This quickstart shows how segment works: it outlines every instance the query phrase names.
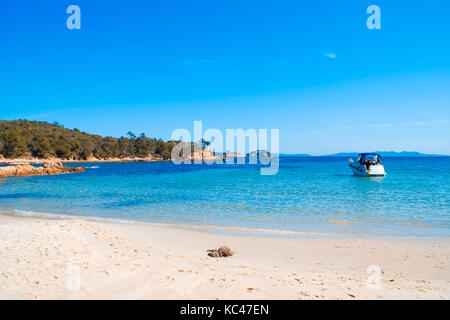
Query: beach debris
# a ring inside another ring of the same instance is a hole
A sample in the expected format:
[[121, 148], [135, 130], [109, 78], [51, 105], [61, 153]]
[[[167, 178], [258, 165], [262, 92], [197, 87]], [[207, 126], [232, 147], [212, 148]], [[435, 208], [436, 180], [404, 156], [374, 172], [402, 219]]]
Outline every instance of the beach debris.
[[218, 249], [211, 249], [207, 250], [209, 258], [210, 257], [216, 258], [219, 257], [226, 257], [231, 256], [233, 255], [233, 251], [227, 246], [222, 246]]

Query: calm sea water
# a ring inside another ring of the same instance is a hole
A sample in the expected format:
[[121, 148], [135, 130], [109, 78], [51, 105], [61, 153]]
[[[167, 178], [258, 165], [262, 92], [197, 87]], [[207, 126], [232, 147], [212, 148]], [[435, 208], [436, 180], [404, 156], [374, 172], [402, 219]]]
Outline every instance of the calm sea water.
[[360, 178], [352, 175], [346, 158], [306, 157], [281, 157], [279, 174], [272, 176], [261, 176], [258, 165], [175, 165], [170, 162], [152, 163], [120, 163], [82, 164], [89, 167], [84, 173], [54, 176], [14, 178], [0, 185], [0, 211], [4, 213], [29, 215], [40, 214], [98, 217], [197, 226], [214, 226], [235, 232], [247, 231], [251, 229], [266, 230], [267, 234], [282, 233], [295, 236], [308, 234], [331, 235], [416, 236], [450, 236], [450, 157], [434, 158], [384, 158], [383, 162], [388, 173], [384, 178]]

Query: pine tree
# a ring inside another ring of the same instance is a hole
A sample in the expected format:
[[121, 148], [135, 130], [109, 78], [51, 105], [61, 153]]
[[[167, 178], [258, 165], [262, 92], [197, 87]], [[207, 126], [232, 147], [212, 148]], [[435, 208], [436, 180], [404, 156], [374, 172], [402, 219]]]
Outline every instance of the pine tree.
[[48, 138], [38, 133], [36, 133], [31, 139], [31, 141], [28, 146], [29, 151], [30, 150], [31, 154], [33, 157], [44, 158], [48, 158], [48, 157], [53, 155]]
[[27, 146], [23, 138], [21, 132], [16, 128], [12, 128], [6, 135], [6, 140], [4, 144], [4, 156], [7, 158], [16, 158], [24, 156], [27, 156], [28, 152]]

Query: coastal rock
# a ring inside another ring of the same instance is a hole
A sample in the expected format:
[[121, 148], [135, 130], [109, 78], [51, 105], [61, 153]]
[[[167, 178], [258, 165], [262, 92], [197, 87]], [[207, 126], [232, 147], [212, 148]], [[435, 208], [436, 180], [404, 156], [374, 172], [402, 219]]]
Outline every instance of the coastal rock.
[[205, 161], [212, 161], [215, 159], [214, 152], [213, 154], [212, 150], [208, 149], [204, 149], [202, 153], [202, 156]]
[[248, 157], [244, 154], [233, 152], [229, 152], [224, 154], [224, 158], [245, 158]]
[[159, 161], [163, 161], [163, 159], [162, 157], [154, 156], [150, 154], [146, 157], [127, 157], [111, 159], [108, 161], [113, 162], [115, 162], [116, 161], [124, 163], [129, 162], [148, 162]]
[[44, 174], [50, 175], [54, 175], [61, 174], [69, 172], [70, 169], [66, 167], [64, 167], [62, 163], [58, 161], [48, 161], [43, 164], [43, 170]]
[[215, 161], [215, 160], [220, 158], [221, 157], [216, 157], [212, 151], [212, 150], [206, 148], [201, 151], [195, 151], [192, 153], [191, 160], [194, 161]]
[[20, 164], [2, 167], [0, 167], [0, 177], [17, 176], [25, 176], [48, 175], [52, 175], [65, 174], [71, 172], [83, 172], [85, 168], [81, 167], [65, 167], [61, 162], [57, 161], [49, 161], [44, 163], [42, 167], [35, 167], [28, 164]]
[[227, 246], [222, 246], [218, 249], [213, 249], [207, 250], [209, 258], [210, 257], [215, 257], [213, 258], [220, 257], [226, 257], [231, 256], [233, 255], [233, 251]]
[[84, 172], [84, 167], [71, 167], [70, 169], [69, 167], [69, 172], [72, 173], [79, 173]]
[[15, 171], [15, 166], [3, 166], [5, 167], [0, 167], [0, 177], [2, 177], [13, 176]]
[[17, 176], [25, 176], [40, 175], [41, 173], [41, 172], [40, 168], [37, 168], [27, 164], [23, 165], [19, 165], [15, 167], [14, 174], [12, 175]]
[[43, 167], [46, 168], [62, 168], [63, 166], [63, 165], [60, 161], [54, 160], [56, 161], [48, 161], [43, 164]]

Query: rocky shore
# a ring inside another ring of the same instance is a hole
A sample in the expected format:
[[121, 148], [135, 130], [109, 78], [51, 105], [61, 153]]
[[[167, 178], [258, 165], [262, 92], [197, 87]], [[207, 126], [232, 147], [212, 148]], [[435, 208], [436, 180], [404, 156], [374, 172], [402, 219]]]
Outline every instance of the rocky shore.
[[206, 162], [218, 160], [222, 157], [216, 157], [213, 152], [209, 149], [206, 149], [206, 148], [201, 151], [196, 151], [192, 152], [191, 159], [191, 161], [204, 161]]
[[84, 172], [84, 167], [68, 167], [64, 166], [61, 162], [57, 161], [45, 161], [42, 167], [35, 167], [29, 164], [17, 164], [0, 167], [0, 178], [12, 176], [27, 176], [50, 175], [57, 175], [62, 174]]

